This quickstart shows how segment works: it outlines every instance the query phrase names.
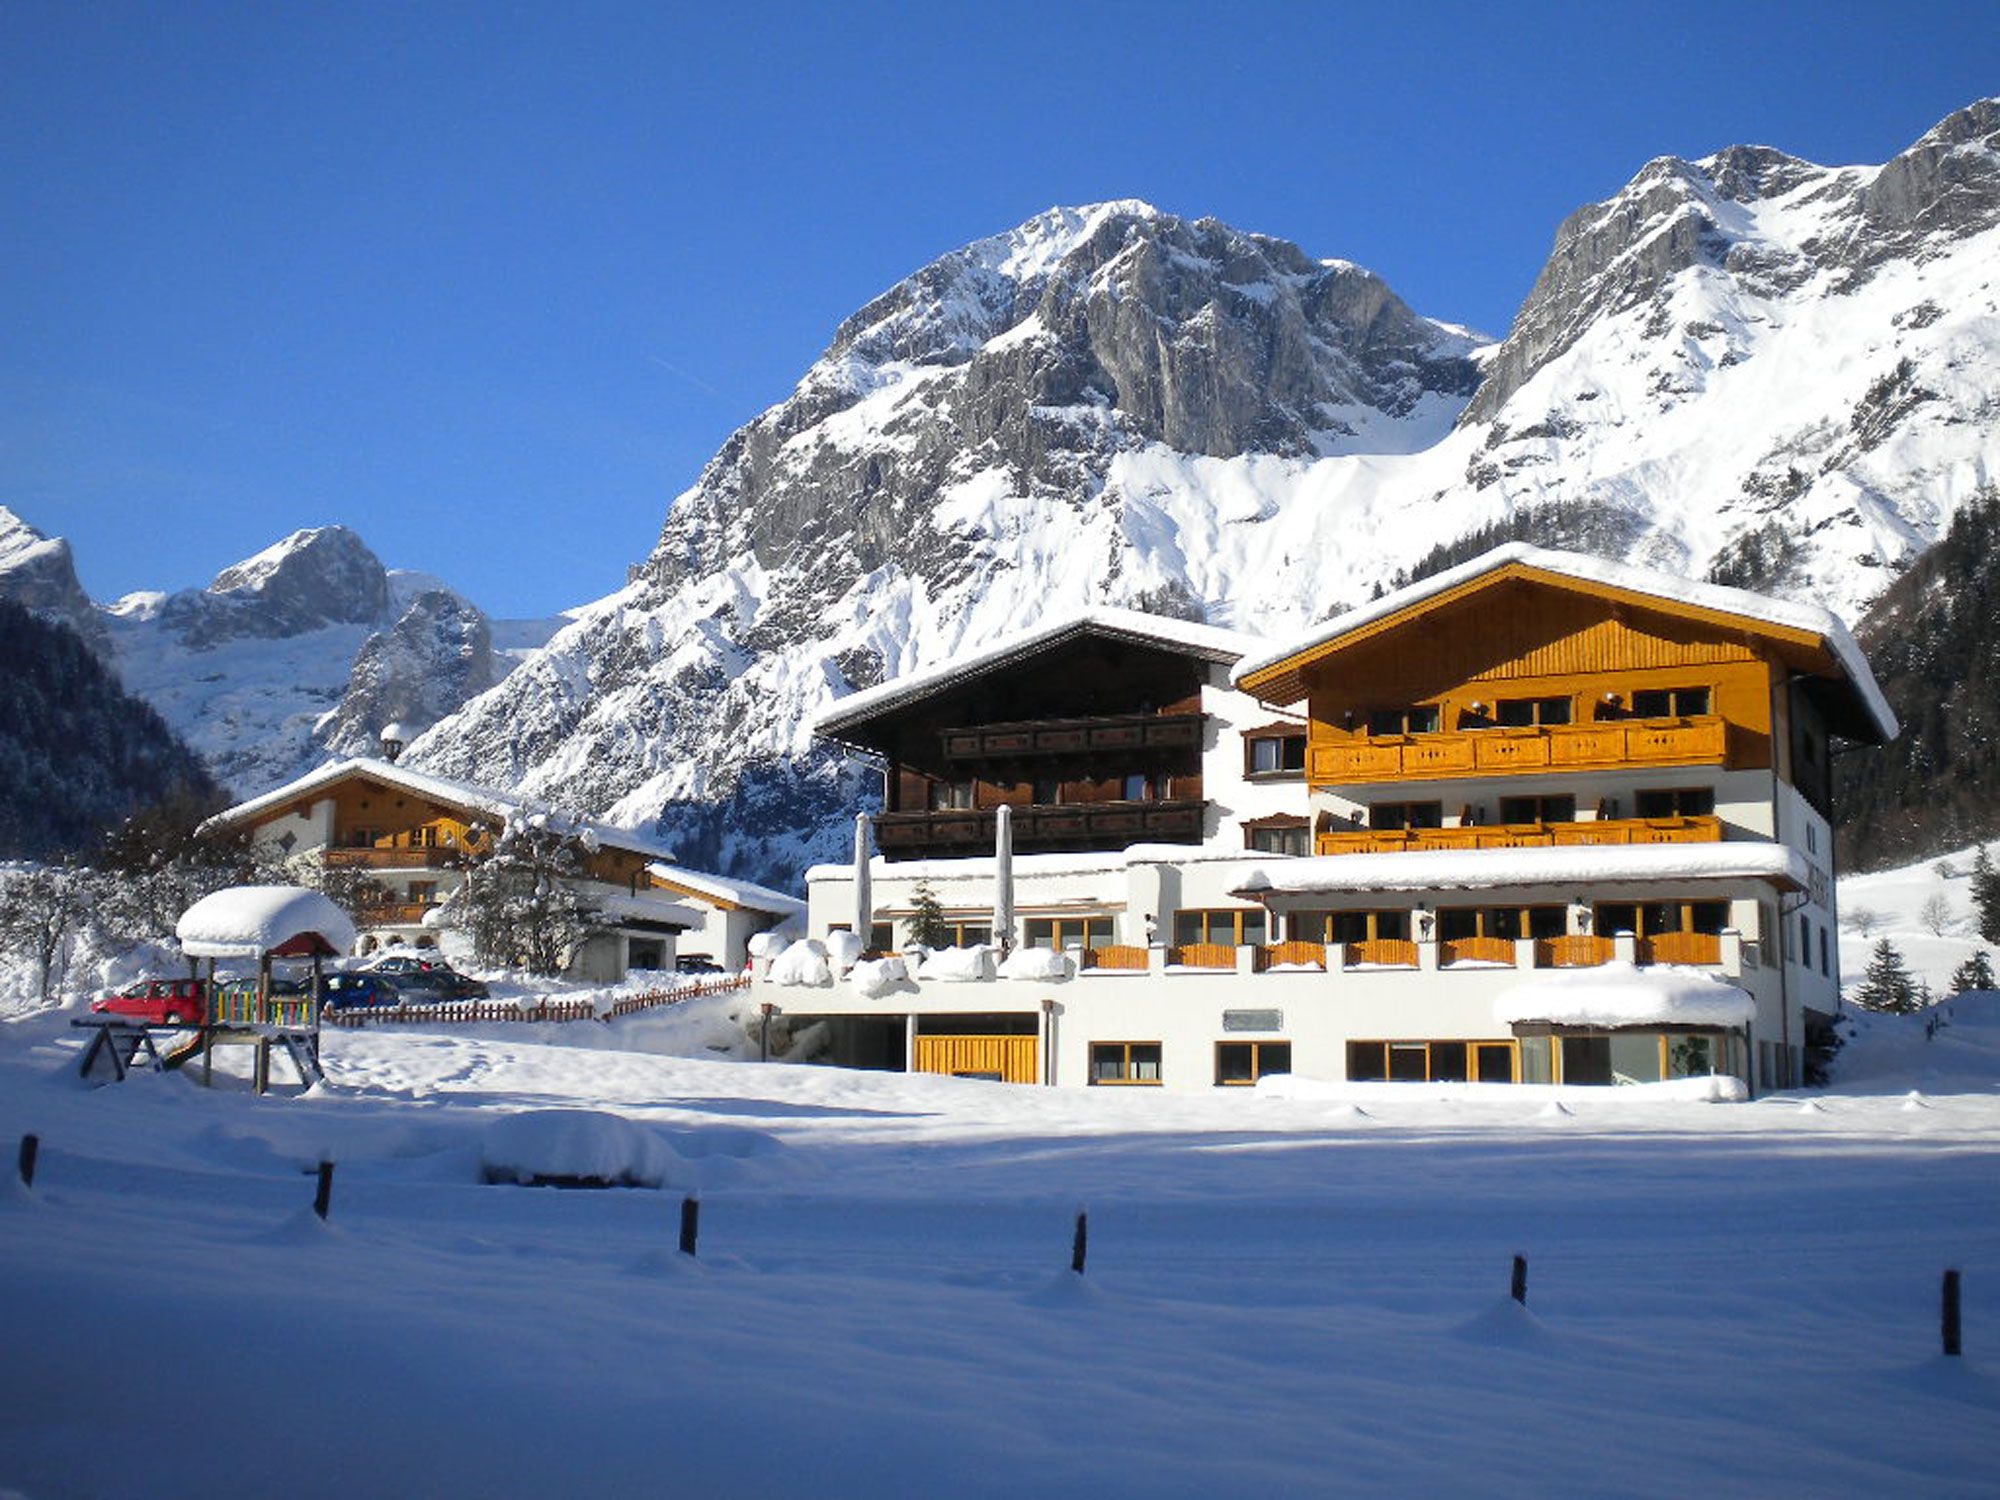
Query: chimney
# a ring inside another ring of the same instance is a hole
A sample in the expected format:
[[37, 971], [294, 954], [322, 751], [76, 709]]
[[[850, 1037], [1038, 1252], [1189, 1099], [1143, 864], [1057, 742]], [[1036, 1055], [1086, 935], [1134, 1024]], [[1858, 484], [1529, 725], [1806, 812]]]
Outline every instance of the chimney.
[[392, 763], [397, 761], [404, 749], [409, 737], [407, 730], [400, 722], [393, 722], [384, 726], [380, 733], [380, 742], [384, 759]]

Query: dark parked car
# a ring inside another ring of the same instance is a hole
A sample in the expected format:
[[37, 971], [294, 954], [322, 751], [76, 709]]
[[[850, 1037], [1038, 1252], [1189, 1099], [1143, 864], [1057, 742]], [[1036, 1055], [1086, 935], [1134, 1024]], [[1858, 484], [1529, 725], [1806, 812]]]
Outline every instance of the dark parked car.
[[406, 954], [400, 954], [379, 959], [365, 966], [364, 972], [386, 975], [395, 978], [441, 970], [449, 971], [449, 966], [440, 959], [422, 959]]
[[415, 1004], [449, 1002], [487, 998], [489, 991], [483, 982], [461, 975], [445, 966], [439, 966], [398, 975], [391, 981], [408, 1002]]
[[94, 1001], [92, 1007], [93, 1012], [120, 1015], [164, 1026], [201, 1025], [206, 1018], [207, 993], [204, 981], [197, 979], [151, 979], [137, 982], [114, 994]]
[[403, 997], [399, 987], [387, 977], [370, 973], [334, 973], [324, 977], [324, 1007], [329, 1010], [339, 1010], [393, 1006], [400, 1003]]
[[710, 956], [700, 954], [678, 955], [675, 966], [676, 972], [683, 975], [698, 976], [722, 975], [728, 972]]

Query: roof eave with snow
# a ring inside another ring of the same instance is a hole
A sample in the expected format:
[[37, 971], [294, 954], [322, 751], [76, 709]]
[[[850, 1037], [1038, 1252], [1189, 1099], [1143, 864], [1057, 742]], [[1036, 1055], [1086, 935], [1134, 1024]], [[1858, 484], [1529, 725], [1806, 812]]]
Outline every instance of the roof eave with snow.
[[1780, 844], [1747, 841], [1619, 846], [1579, 846], [1371, 853], [1311, 857], [1259, 865], [1232, 893], [1240, 897], [1262, 899], [1273, 896], [1575, 885], [1595, 890], [1609, 884], [1730, 880], [1766, 881], [1783, 889], [1807, 889], [1811, 873], [1803, 856]]
[[1258, 638], [1205, 625], [1113, 607], [1098, 607], [1079, 612], [1039, 628], [1000, 639], [983, 648], [851, 694], [822, 713], [812, 726], [814, 734], [837, 739], [842, 732], [884, 711], [917, 701], [947, 687], [1020, 661], [1070, 639], [1090, 633], [1174, 651], [1220, 664], [1232, 663], [1268, 644]]
[[1900, 728], [1865, 658], [1841, 619], [1826, 609], [1584, 554], [1548, 549], [1517, 541], [1499, 546], [1467, 562], [1396, 590], [1320, 625], [1281, 648], [1241, 659], [1232, 673], [1232, 682], [1244, 691], [1259, 692], [1276, 686], [1285, 702], [1304, 695], [1300, 684], [1280, 674], [1282, 669], [1357, 632], [1513, 564], [1557, 577], [1657, 598], [1667, 608], [1690, 606], [1816, 637], [1844, 676], [1879, 743], [1894, 739]]

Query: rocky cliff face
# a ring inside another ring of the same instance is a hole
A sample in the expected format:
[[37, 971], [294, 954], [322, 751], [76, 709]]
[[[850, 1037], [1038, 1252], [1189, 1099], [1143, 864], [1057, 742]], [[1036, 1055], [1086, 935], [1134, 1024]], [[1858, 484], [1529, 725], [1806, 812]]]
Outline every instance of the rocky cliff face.
[[341, 756], [378, 754], [381, 729], [396, 722], [416, 732], [437, 722], [494, 684], [499, 674], [489, 621], [476, 607], [449, 590], [427, 589], [415, 595], [393, 626], [370, 636], [357, 653], [338, 707], [316, 725], [314, 739], [328, 753]]
[[104, 625], [78, 578], [68, 541], [45, 536], [5, 507], [0, 507], [0, 598], [13, 601], [37, 616], [69, 627], [101, 656], [109, 650]]

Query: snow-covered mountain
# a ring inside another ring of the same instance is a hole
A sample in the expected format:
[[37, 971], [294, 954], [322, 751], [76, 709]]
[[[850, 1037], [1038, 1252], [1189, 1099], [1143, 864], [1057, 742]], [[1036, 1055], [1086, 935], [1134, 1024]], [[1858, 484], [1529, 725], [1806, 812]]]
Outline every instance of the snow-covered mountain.
[[2000, 100], [1959, 111], [1885, 167], [1825, 168], [1760, 147], [1649, 163], [1622, 193], [1572, 215], [1510, 336], [1496, 346], [1410, 310], [1377, 275], [1270, 238], [1124, 201], [1049, 213], [937, 260], [854, 314], [789, 398], [737, 431], [673, 507], [636, 582], [590, 607], [514, 675], [411, 747], [426, 768], [552, 796], [632, 824], [658, 821], [694, 861], [778, 881], [839, 843], [838, 816], [870, 778], [809, 739], [811, 717], [838, 696], [1082, 604], [1117, 603], [1277, 635], [1364, 598], [1433, 546], [1554, 502], [1589, 512], [1594, 543], [1647, 563], [1753, 583], [1858, 614], [2000, 465]]
[[509, 649], [494, 649], [495, 624], [470, 602], [427, 573], [387, 569], [356, 533], [338, 525], [301, 531], [225, 569], [205, 589], [133, 593], [105, 607], [93, 604], [77, 580], [68, 541], [44, 536], [11, 512], [0, 508], [0, 595], [77, 629], [116, 668], [127, 690], [151, 705], [224, 786], [243, 796], [267, 790], [334, 756], [373, 753], [385, 723], [427, 727], [500, 680], [515, 663], [551, 636], [562, 620], [500, 622]]

